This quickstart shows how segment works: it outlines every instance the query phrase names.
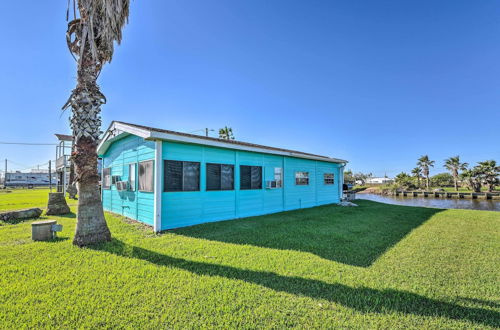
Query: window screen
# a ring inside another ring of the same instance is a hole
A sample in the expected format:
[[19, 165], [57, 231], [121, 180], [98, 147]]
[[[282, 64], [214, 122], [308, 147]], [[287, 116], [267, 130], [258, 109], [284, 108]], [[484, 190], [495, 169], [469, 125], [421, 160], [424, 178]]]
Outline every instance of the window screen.
[[110, 189], [111, 183], [111, 168], [104, 168], [103, 171], [102, 188], [105, 189]]
[[309, 172], [295, 172], [295, 177], [296, 185], [309, 185]]
[[277, 167], [275, 168], [274, 169], [274, 179], [276, 182], [276, 188], [281, 188], [282, 186], [282, 169], [281, 167]]
[[150, 161], [146, 161], [142, 162], [139, 163], [138, 188], [139, 191], [148, 192], [153, 192], [154, 190], [154, 181], [153, 162], [151, 159]]
[[183, 162], [183, 191], [196, 191], [200, 190], [199, 186], [200, 168], [200, 163], [194, 162]]
[[324, 184], [331, 185], [335, 184], [334, 183], [334, 174], [332, 173], [324, 173]]
[[221, 167], [221, 189], [224, 190], [234, 190], [234, 165], [230, 165], [222, 164]]
[[234, 165], [220, 164], [215, 164], [207, 163], [206, 165], [207, 185], [206, 190], [234, 190]]
[[129, 185], [129, 190], [131, 191], [135, 191], [136, 189], [136, 164], [134, 163], [130, 164], [129, 165], [129, 181], [128, 179]]
[[240, 190], [255, 189], [262, 189], [262, 167], [258, 166], [250, 166], [240, 165]]
[[185, 162], [181, 161], [165, 160], [164, 165], [164, 174], [165, 176], [164, 181], [165, 187], [165, 191], [171, 192], [178, 191], [199, 191], [200, 166], [200, 162]]

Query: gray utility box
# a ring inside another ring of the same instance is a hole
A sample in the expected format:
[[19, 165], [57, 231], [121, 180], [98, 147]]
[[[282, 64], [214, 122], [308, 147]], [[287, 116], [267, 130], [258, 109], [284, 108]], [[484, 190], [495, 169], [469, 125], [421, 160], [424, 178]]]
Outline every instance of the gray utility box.
[[57, 220], [45, 220], [43, 221], [37, 221], [32, 223], [32, 239], [35, 241], [44, 241], [51, 240], [56, 238], [56, 232], [62, 231], [62, 225], [57, 224]]

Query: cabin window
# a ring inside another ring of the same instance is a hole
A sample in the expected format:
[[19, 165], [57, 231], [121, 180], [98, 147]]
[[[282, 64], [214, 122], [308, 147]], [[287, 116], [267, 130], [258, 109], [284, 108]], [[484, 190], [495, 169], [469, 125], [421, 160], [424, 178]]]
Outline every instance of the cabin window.
[[114, 185], [116, 185], [117, 182], [121, 181], [121, 176], [119, 175], [112, 175], [111, 178], [111, 183]]
[[327, 185], [333, 185], [334, 183], [334, 174], [332, 173], [324, 173], [324, 184]]
[[296, 185], [309, 185], [309, 172], [295, 172], [295, 179]]
[[164, 160], [164, 186], [165, 191], [169, 192], [180, 191], [200, 191], [200, 163], [198, 162], [175, 161], [171, 160]]
[[282, 186], [283, 179], [283, 175], [282, 168], [281, 167], [277, 167], [275, 168], [274, 169], [274, 179], [276, 183], [276, 188], [281, 188]]
[[135, 163], [131, 163], [130, 165], [129, 163], [129, 177], [128, 181], [129, 185], [129, 190], [131, 191], [135, 191], [136, 189], [136, 165]]
[[138, 190], [142, 192], [153, 192], [154, 190], [154, 179], [153, 160], [148, 160], [150, 161], [144, 161], [139, 163], [138, 184]]
[[103, 171], [102, 188], [105, 189], [110, 189], [111, 185], [111, 168], [104, 168]]
[[250, 166], [240, 165], [240, 189], [243, 190], [258, 189], [262, 189], [262, 166]]
[[234, 165], [220, 164], [206, 163], [206, 190], [234, 190]]

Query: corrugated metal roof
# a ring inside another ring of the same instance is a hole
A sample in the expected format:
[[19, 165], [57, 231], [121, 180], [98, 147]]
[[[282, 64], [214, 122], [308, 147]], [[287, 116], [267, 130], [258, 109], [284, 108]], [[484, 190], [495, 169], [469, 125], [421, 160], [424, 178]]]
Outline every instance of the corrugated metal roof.
[[59, 134], [55, 134], [56, 137], [61, 141], [73, 141], [73, 137], [71, 135]]
[[321, 158], [323, 158], [326, 160], [335, 160], [339, 162], [348, 162], [345, 160], [333, 158], [326, 156], [313, 154], [294, 150], [273, 147], [256, 144], [240, 141], [223, 139], [192, 134], [162, 129], [141, 125], [118, 121], [113, 122], [127, 125], [152, 132], [164, 133], [169, 134], [180, 136], [193, 138], [230, 144], [248, 147], [264, 149], [272, 151], [292, 153], [299, 155]]

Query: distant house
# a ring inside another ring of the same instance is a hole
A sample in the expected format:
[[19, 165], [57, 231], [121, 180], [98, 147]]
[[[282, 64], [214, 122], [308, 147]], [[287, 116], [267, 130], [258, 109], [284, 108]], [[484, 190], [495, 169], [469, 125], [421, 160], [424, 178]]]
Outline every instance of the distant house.
[[392, 184], [394, 181], [395, 180], [390, 178], [384, 177], [370, 177], [372, 178], [367, 178], [365, 183], [368, 184]]
[[33, 170], [30, 172], [23, 172], [19, 171], [11, 172], [6, 172], [4, 186], [7, 187], [27, 187], [44, 186], [48, 186], [51, 184], [55, 184], [57, 179], [55, 175], [52, 175], [52, 179], [49, 175], [48, 170]]
[[346, 161], [339, 159], [302, 152], [235, 141], [194, 135], [115, 121], [110, 126], [98, 147], [98, 153], [102, 160], [102, 199], [104, 209], [151, 225], [157, 231], [203, 223], [265, 214], [340, 202], [342, 194], [343, 172]]

